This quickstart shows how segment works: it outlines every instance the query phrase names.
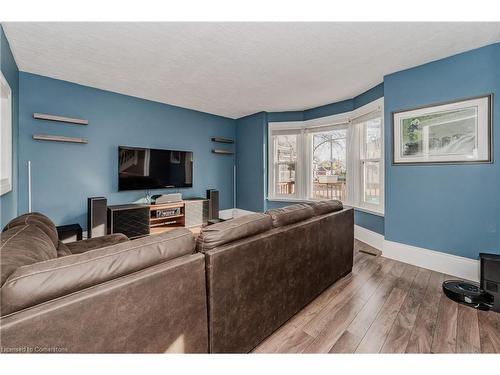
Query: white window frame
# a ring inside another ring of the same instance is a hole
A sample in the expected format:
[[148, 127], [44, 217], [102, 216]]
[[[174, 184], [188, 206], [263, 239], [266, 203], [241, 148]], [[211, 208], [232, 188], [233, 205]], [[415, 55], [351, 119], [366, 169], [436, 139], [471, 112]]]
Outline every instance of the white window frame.
[[12, 94], [11, 89], [7, 81], [0, 70], [0, 91], [1, 89], [0, 98], [1, 103], [0, 106], [0, 145], [1, 149], [0, 162], [0, 195], [4, 195], [12, 190]]
[[[354, 196], [352, 205], [361, 210], [366, 210], [366, 211], [383, 215], [384, 213], [384, 183], [385, 179], [384, 170], [384, 123], [383, 98], [359, 108], [353, 112], [352, 124], [354, 127], [359, 140], [355, 142], [356, 156], [353, 161], [357, 164], [355, 173], [356, 185], [358, 188]], [[364, 163], [378, 160], [380, 168], [380, 200], [378, 205], [369, 203], [364, 201]], [[379, 113], [381, 121], [381, 153], [379, 158], [366, 158], [364, 155], [364, 147], [366, 146], [365, 137], [366, 133], [365, 131], [366, 121], [373, 118], [373, 113]]]
[[[295, 123], [276, 123], [273, 127], [269, 126], [268, 131], [268, 178], [269, 176], [268, 185], [268, 195], [273, 197], [276, 200], [299, 200], [299, 197], [303, 195], [303, 190], [301, 185], [297, 178], [297, 176], [302, 174], [303, 168], [303, 160], [299, 156], [302, 152], [301, 136], [303, 132], [302, 127]], [[295, 173], [296, 180], [295, 183], [294, 194], [278, 194], [274, 192], [275, 188], [275, 165], [276, 163], [274, 159], [275, 151], [275, 143], [272, 136], [272, 131], [278, 131], [281, 130], [291, 130], [297, 132], [297, 159]]]
[[[311, 174], [312, 170], [311, 139], [311, 129], [324, 128], [347, 127], [349, 136], [347, 155], [347, 179], [346, 183], [347, 195], [345, 204], [354, 208], [381, 216], [384, 215], [384, 121], [383, 98], [380, 98], [353, 111], [306, 121], [282, 122], [269, 122], [268, 127], [268, 195], [267, 199], [271, 201], [300, 202], [313, 201], [312, 194], [312, 182]], [[372, 118], [374, 113], [379, 113], [381, 120], [381, 154], [380, 159], [373, 159], [380, 162], [380, 205], [364, 202], [364, 176], [363, 163], [371, 159], [361, 159], [360, 147], [364, 147], [364, 133], [362, 128], [363, 118]], [[290, 130], [297, 131], [298, 136], [297, 145], [297, 161], [295, 175], [295, 193], [291, 195], [284, 195], [274, 194], [275, 183], [274, 178], [274, 147], [273, 134], [282, 130]]]

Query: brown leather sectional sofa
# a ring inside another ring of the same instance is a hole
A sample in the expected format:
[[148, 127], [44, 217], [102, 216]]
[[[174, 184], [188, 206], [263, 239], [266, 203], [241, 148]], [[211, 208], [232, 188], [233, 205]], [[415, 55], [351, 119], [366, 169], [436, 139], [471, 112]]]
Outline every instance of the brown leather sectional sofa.
[[130, 241], [123, 235], [113, 235], [66, 244], [59, 242], [54, 224], [47, 217], [37, 213], [23, 215], [10, 222], [2, 233], [0, 253], [1, 280], [0, 327], [0, 349], [4, 352], [136, 352], [179, 352], [196, 353], [249, 352], [331, 284], [351, 271], [353, 259], [353, 209], [344, 209], [336, 200], [311, 204], [299, 204], [261, 214], [252, 214], [204, 228], [196, 243], [191, 231], [181, 228], [169, 232]]

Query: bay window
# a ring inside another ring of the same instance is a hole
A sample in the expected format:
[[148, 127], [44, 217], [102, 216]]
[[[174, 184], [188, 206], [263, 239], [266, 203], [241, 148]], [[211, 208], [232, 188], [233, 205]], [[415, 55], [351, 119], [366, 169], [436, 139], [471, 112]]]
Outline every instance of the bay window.
[[383, 162], [383, 98], [351, 112], [301, 122], [269, 123], [269, 154], [268, 200], [300, 201], [330, 199], [337, 199], [348, 205], [379, 214], [383, 214], [384, 201], [383, 186], [384, 167]]

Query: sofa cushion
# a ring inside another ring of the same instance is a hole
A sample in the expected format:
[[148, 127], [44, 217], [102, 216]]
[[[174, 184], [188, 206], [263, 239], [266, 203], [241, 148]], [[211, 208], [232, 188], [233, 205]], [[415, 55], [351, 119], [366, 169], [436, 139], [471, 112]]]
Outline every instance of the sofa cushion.
[[72, 254], [67, 245], [64, 243], [60, 241], [59, 240], [57, 251], [57, 256], [60, 257], [71, 255], [73, 255]]
[[292, 224], [310, 218], [314, 215], [314, 210], [310, 205], [306, 204], [296, 204], [288, 206], [281, 208], [271, 209], [266, 212], [272, 219], [273, 227], [279, 227]]
[[53, 243], [54, 247], [58, 247], [58, 235], [56, 227], [54, 223], [46, 216], [38, 212], [33, 212], [31, 213], [27, 213], [13, 219], [4, 227], [3, 231], [7, 230], [20, 225], [22, 226], [28, 224], [36, 225], [46, 233], [49, 237]]
[[5, 282], [1, 289], [2, 305], [2, 315], [6, 314], [90, 287], [143, 269], [194, 252], [194, 237], [188, 229], [181, 228], [172, 231], [85, 252], [81, 254], [71, 255], [25, 266], [18, 268]]
[[307, 203], [313, 208], [315, 216], [316, 215], [323, 215], [331, 212], [340, 211], [343, 209], [343, 205], [341, 201], [337, 200], [322, 200], [324, 201], [319, 201], [311, 202]]
[[219, 246], [260, 233], [264, 232], [272, 228], [272, 220], [268, 215], [261, 213], [255, 213], [232, 219], [219, 223], [208, 226], [203, 228], [197, 240], [197, 250], [200, 252], [204, 252]]
[[19, 225], [7, 230], [1, 234], [0, 256], [0, 286], [4, 284], [8, 277], [20, 267], [30, 265], [35, 263], [49, 260], [57, 257], [57, 251], [50, 238], [38, 225], [26, 224], [24, 225]]
[[120, 243], [130, 241], [126, 235], [119, 233], [113, 234], [92, 238], [86, 240], [82, 240], [68, 243], [66, 245], [72, 254], [79, 254], [91, 250], [98, 249], [104, 247], [109, 246]]

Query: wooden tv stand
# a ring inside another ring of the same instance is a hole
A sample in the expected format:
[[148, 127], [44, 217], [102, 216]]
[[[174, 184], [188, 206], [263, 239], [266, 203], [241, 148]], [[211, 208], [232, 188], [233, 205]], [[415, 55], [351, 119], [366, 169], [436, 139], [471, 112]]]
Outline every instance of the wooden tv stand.
[[[156, 234], [171, 230], [176, 228], [185, 227], [189, 229], [195, 234], [199, 234], [200, 230], [205, 224], [208, 219], [208, 200], [200, 198], [161, 204], [132, 204], [108, 206], [108, 233], [123, 233], [132, 239], [151, 234]], [[166, 216], [162, 216], [162, 211], [165, 211]], [[188, 217], [186, 220], [186, 213]]]

